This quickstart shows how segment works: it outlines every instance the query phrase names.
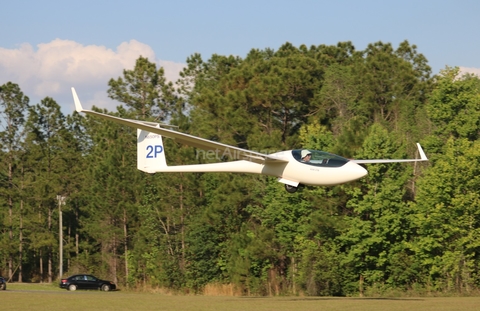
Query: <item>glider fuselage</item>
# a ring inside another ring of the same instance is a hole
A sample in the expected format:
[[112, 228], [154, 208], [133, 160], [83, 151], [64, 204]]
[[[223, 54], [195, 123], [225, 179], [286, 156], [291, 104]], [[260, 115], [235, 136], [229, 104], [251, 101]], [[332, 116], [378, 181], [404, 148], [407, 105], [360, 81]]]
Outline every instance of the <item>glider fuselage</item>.
[[295, 186], [299, 184], [321, 186], [328, 186], [340, 184], [356, 180], [366, 175], [368, 171], [361, 166], [346, 159], [329, 154], [336, 159], [329, 159], [330, 163], [336, 160], [336, 164], [331, 165], [324, 159], [320, 161], [313, 160], [307, 163], [300, 160], [294, 157], [295, 150], [289, 150], [276, 153], [269, 155], [284, 161], [266, 161], [263, 163], [257, 163], [245, 160], [215, 163], [173, 166], [165, 166], [153, 168], [145, 167], [138, 167], [143, 171], [151, 173], [162, 172], [222, 172], [263, 174], [278, 177], [283, 183]]

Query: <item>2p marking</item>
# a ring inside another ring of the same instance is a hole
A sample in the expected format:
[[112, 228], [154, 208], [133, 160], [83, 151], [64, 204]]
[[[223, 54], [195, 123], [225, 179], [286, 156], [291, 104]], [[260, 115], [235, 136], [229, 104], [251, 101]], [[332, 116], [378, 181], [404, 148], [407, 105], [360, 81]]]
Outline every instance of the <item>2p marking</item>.
[[159, 145], [149, 145], [146, 147], [147, 153], [146, 158], [157, 158], [157, 156], [163, 152], [163, 146]]

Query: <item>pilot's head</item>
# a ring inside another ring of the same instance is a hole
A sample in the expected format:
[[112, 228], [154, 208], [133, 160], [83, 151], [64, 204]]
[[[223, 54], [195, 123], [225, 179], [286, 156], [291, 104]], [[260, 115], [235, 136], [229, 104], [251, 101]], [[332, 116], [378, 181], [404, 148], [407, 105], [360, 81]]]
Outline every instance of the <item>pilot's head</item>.
[[311, 152], [308, 150], [302, 150], [301, 154], [301, 158], [303, 159], [308, 156], [311, 156]]

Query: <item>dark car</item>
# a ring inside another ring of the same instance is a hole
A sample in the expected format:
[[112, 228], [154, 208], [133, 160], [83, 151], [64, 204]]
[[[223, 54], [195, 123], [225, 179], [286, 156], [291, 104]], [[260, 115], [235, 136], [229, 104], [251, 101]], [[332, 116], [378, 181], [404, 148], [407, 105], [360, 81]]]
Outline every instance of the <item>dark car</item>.
[[84, 274], [76, 274], [78, 275], [73, 275], [65, 279], [61, 279], [60, 288], [64, 288], [71, 291], [74, 291], [78, 289], [85, 289], [87, 290], [92, 289], [106, 291], [115, 290], [116, 286], [114, 282], [110, 281], [102, 280], [97, 278], [92, 275]]
[[0, 290], [6, 290], [7, 285], [7, 281], [2, 277], [0, 277]]

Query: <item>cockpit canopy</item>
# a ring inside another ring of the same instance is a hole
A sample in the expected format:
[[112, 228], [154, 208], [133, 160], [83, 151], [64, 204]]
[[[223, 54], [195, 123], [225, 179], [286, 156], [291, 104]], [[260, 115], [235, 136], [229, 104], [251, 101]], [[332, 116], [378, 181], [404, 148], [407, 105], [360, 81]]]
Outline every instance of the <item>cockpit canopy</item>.
[[[347, 163], [349, 160], [345, 158], [341, 157], [337, 155], [322, 151], [305, 149], [296, 149], [292, 150], [292, 154], [295, 159], [300, 162], [303, 163], [315, 166], [328, 167], [340, 167]], [[311, 157], [309, 161], [302, 160], [302, 154], [311, 154]]]

